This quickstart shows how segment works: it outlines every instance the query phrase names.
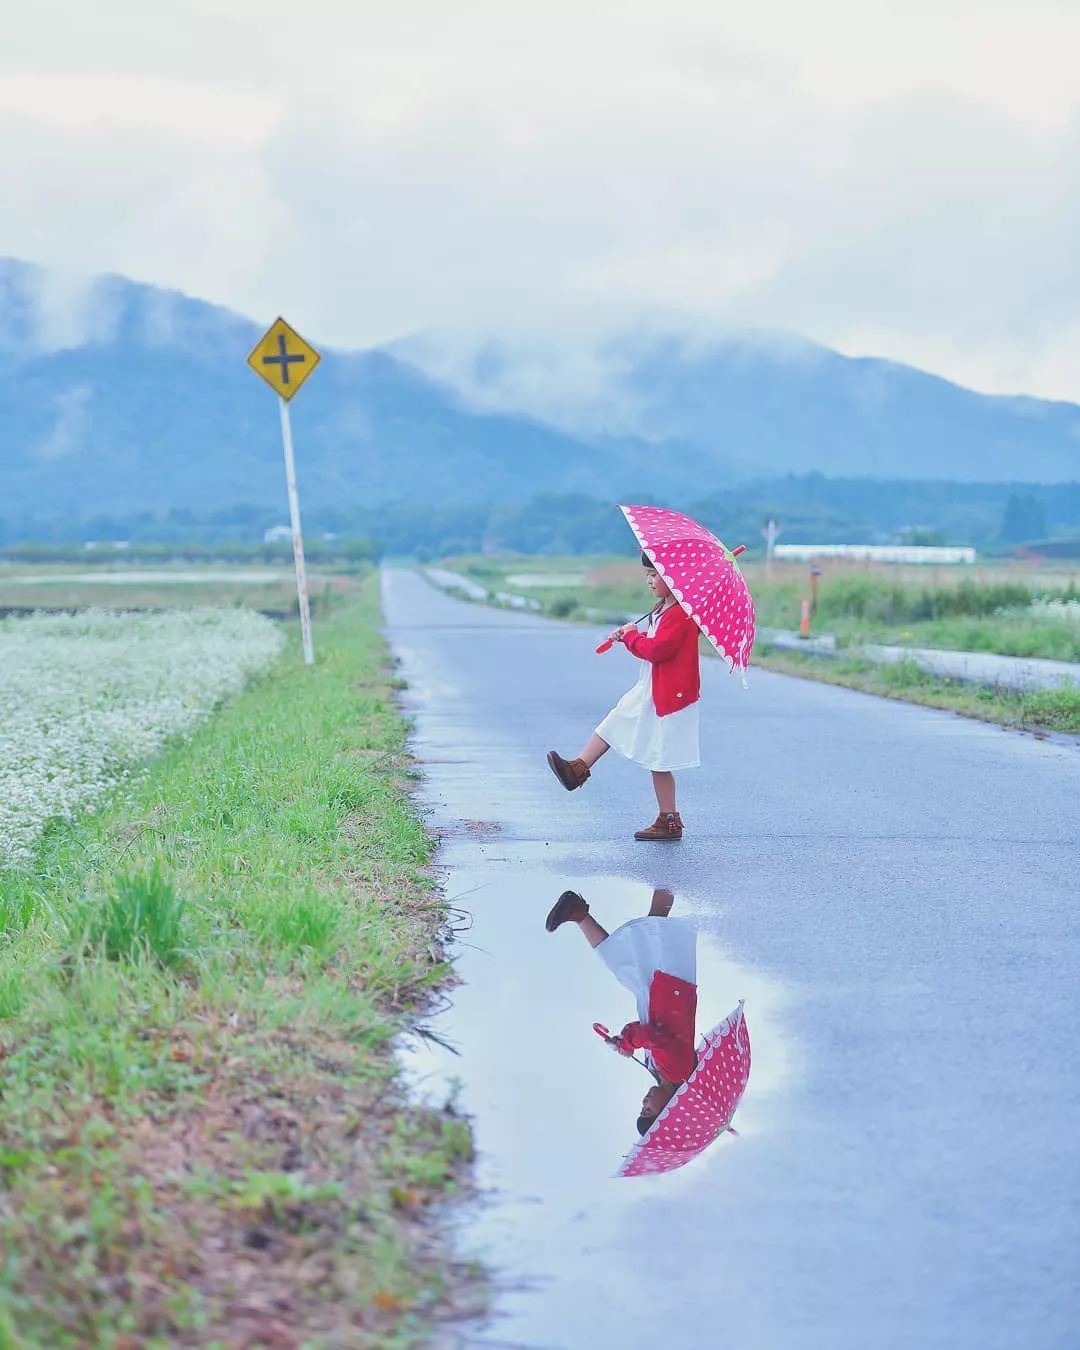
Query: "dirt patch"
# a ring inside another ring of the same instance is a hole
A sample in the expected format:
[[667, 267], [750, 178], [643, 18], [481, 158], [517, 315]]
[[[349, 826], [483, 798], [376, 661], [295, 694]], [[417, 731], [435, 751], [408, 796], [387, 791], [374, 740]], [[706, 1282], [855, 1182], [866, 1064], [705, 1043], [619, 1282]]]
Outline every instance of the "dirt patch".
[[[17, 1182], [3, 1197], [5, 1239], [0, 1259], [21, 1264], [20, 1301], [31, 1325], [53, 1327], [52, 1345], [110, 1345], [127, 1350], [164, 1340], [175, 1346], [219, 1345], [237, 1350], [380, 1345], [407, 1309], [425, 1320], [449, 1317], [477, 1299], [468, 1273], [454, 1264], [436, 1237], [428, 1210], [463, 1182], [471, 1152], [467, 1126], [450, 1106], [440, 1111], [412, 1108], [388, 1079], [359, 1072], [355, 1045], [204, 1018], [195, 1027], [148, 1034], [171, 1060], [185, 1062], [204, 1082], [196, 1100], [127, 1120], [105, 1102], [89, 1102], [42, 1141], [45, 1156], [64, 1154], [65, 1166], [33, 1168], [32, 1199]], [[56, 1301], [55, 1271], [75, 1263], [94, 1274], [71, 1284], [61, 1305]], [[404, 1244], [418, 1253], [404, 1275], [379, 1259], [379, 1251]], [[129, 1311], [115, 1339], [103, 1340], [102, 1312], [121, 1303]], [[84, 1159], [73, 1177], [71, 1157]], [[41, 1213], [53, 1216], [42, 1232]]]
[[467, 819], [462, 822], [468, 835], [472, 836], [485, 837], [497, 834], [501, 828], [500, 824], [494, 821]]
[[639, 563], [614, 563], [597, 568], [587, 573], [585, 579], [585, 586], [590, 587], [603, 587], [641, 581], [642, 571]]

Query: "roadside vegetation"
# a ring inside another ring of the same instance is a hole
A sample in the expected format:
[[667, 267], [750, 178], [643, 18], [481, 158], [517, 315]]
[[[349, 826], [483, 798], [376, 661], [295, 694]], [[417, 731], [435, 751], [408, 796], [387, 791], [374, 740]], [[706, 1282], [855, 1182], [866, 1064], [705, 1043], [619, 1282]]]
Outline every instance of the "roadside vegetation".
[[471, 1150], [469, 1129], [453, 1107], [419, 1108], [407, 1100], [392, 1051], [393, 1037], [418, 1021], [448, 972], [439, 946], [447, 915], [427, 872], [431, 845], [408, 799], [410, 771], [378, 623], [376, 585], [373, 578], [317, 626], [317, 667], [302, 666], [295, 632], [281, 661], [87, 815], [48, 824], [29, 860], [0, 872], [0, 1348], [53, 1348], [413, 1346], [433, 1319], [469, 1295], [468, 1273], [451, 1269], [431, 1219], [433, 1206], [460, 1188]]
[[1080, 686], [1021, 692], [1003, 688], [977, 686], [937, 676], [908, 659], [892, 664], [875, 664], [855, 654], [836, 659], [821, 658], [777, 649], [764, 642], [754, 649], [753, 665], [766, 669], [835, 684], [878, 695], [943, 709], [1018, 730], [1030, 731], [1040, 736], [1050, 732], [1080, 735]]

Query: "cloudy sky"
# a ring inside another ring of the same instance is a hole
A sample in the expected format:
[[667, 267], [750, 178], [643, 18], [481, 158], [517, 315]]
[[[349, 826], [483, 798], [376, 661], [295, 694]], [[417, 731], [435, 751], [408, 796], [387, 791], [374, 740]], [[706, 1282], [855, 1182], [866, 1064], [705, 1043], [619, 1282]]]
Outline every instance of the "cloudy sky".
[[0, 252], [55, 267], [61, 296], [81, 274], [107, 270], [200, 295], [266, 320], [283, 311], [306, 336], [337, 345], [369, 345], [423, 328], [561, 334], [571, 342], [654, 315], [707, 327], [767, 326], [804, 334], [845, 350], [904, 359], [983, 389], [1080, 398], [1080, 0], [1001, 5], [993, 0], [617, 0], [304, 0], [172, 0], [165, 6], [138, 0], [37, 0], [7, 19], [0, 60], [4, 192], [0, 196]]

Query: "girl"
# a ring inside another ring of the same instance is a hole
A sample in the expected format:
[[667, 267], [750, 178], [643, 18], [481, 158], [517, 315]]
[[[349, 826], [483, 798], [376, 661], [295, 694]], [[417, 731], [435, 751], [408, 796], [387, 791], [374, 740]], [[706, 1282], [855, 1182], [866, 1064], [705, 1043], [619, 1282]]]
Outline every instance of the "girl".
[[648, 917], [632, 919], [609, 934], [592, 916], [588, 904], [577, 892], [564, 891], [546, 918], [546, 931], [553, 932], [567, 922], [575, 923], [606, 966], [635, 998], [639, 1020], [627, 1024], [617, 1036], [608, 1038], [609, 1043], [628, 1057], [636, 1049], [645, 1050], [645, 1064], [657, 1083], [644, 1096], [636, 1125], [643, 1136], [677, 1090], [696, 1069], [695, 1024], [697, 1001], [696, 962], [696, 931], [684, 920], [668, 918], [675, 898], [669, 889], [655, 889]]
[[645, 635], [633, 624], [623, 625], [610, 636], [641, 660], [639, 679], [596, 728], [576, 758], [568, 760], [552, 750], [547, 757], [550, 766], [567, 791], [576, 790], [589, 778], [594, 764], [612, 747], [627, 758], [650, 770], [659, 813], [653, 824], [634, 833], [638, 841], [672, 841], [682, 839], [684, 825], [677, 809], [674, 771], [699, 766], [699, 637], [696, 625], [679, 606], [647, 555], [641, 554], [648, 587], [656, 598]]

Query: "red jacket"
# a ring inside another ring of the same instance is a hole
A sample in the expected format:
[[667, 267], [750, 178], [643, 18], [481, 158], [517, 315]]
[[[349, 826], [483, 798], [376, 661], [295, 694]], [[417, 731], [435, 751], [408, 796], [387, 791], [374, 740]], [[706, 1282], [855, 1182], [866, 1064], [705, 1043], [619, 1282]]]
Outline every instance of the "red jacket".
[[661, 717], [672, 714], [696, 702], [700, 696], [699, 636], [697, 626], [677, 603], [663, 612], [654, 636], [650, 637], [637, 631], [628, 632], [621, 640], [632, 654], [652, 663], [652, 693], [657, 715]]
[[624, 1049], [644, 1048], [652, 1052], [653, 1061], [659, 1074], [669, 1082], [680, 1083], [685, 1081], [696, 1067], [695, 1028], [697, 990], [694, 985], [659, 970], [653, 977], [650, 988], [648, 1023], [631, 1022], [622, 1029], [616, 1042]]

